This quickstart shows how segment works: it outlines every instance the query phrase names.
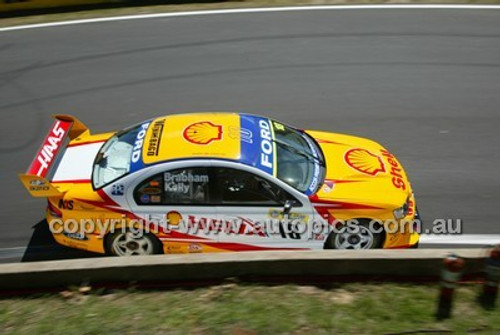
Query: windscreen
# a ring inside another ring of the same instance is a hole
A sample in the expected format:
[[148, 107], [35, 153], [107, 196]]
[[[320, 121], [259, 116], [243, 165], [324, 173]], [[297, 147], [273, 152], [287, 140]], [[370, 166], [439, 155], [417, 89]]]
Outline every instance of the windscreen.
[[138, 134], [142, 127], [138, 125], [120, 132], [109, 139], [102, 147], [95, 159], [93, 170], [93, 182], [94, 188], [100, 188], [116, 180], [130, 171], [133, 148]]
[[312, 194], [316, 192], [324, 177], [325, 171], [325, 163], [320, 149], [313, 139], [303, 132], [274, 121], [272, 122], [277, 152], [277, 177], [281, 180], [300, 191], [307, 194]]

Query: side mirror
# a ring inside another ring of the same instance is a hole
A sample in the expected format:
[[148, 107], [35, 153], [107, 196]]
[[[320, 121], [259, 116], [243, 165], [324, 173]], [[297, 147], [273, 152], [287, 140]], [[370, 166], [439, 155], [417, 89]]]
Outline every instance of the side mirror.
[[286, 200], [284, 206], [283, 213], [284, 215], [288, 215], [291, 211], [291, 210], [296, 202], [295, 200]]

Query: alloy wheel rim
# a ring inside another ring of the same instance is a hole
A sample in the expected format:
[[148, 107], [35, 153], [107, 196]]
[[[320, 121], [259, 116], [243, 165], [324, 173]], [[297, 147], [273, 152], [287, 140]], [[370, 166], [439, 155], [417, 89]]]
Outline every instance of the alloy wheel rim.
[[121, 256], [147, 255], [153, 254], [153, 245], [151, 240], [144, 236], [139, 237], [135, 237], [131, 232], [121, 233], [117, 238], [115, 238], [112, 244], [112, 248], [116, 255]]
[[354, 227], [350, 226], [343, 227], [339, 233], [335, 235], [334, 241], [333, 241], [335, 249], [371, 249], [373, 245], [374, 241], [374, 236], [372, 232], [366, 227], [359, 225]]

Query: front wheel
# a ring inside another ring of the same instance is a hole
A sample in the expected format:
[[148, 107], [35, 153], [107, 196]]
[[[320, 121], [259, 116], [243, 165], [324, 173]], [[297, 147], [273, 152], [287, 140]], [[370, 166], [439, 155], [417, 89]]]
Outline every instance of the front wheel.
[[145, 255], [160, 254], [162, 251], [161, 243], [154, 235], [147, 233], [149, 234], [136, 235], [129, 231], [119, 232], [113, 233], [106, 238], [106, 250], [108, 254], [116, 256], [124, 256]]
[[350, 222], [338, 228], [331, 232], [325, 244], [325, 249], [339, 249], [343, 250], [350, 249], [375, 249], [380, 247], [383, 242], [384, 234], [380, 227], [377, 231], [369, 229], [376, 227], [369, 224], [370, 220], [358, 220], [357, 225]]

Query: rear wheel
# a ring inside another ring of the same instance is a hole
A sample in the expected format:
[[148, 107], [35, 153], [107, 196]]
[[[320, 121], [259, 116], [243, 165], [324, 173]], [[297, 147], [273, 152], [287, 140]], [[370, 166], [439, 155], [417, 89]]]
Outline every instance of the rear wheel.
[[161, 242], [153, 235], [149, 233], [147, 234], [136, 235], [129, 231], [112, 233], [106, 238], [106, 250], [108, 254], [116, 256], [123, 256], [146, 255], [158, 254], [162, 253]]
[[[357, 225], [352, 222], [336, 229], [335, 231], [331, 232], [325, 244], [325, 249], [339, 249], [343, 250], [350, 249], [374, 249], [382, 246], [384, 234], [380, 226], [374, 225], [370, 226], [370, 220], [357, 220]], [[376, 231], [369, 228], [377, 228]]]

